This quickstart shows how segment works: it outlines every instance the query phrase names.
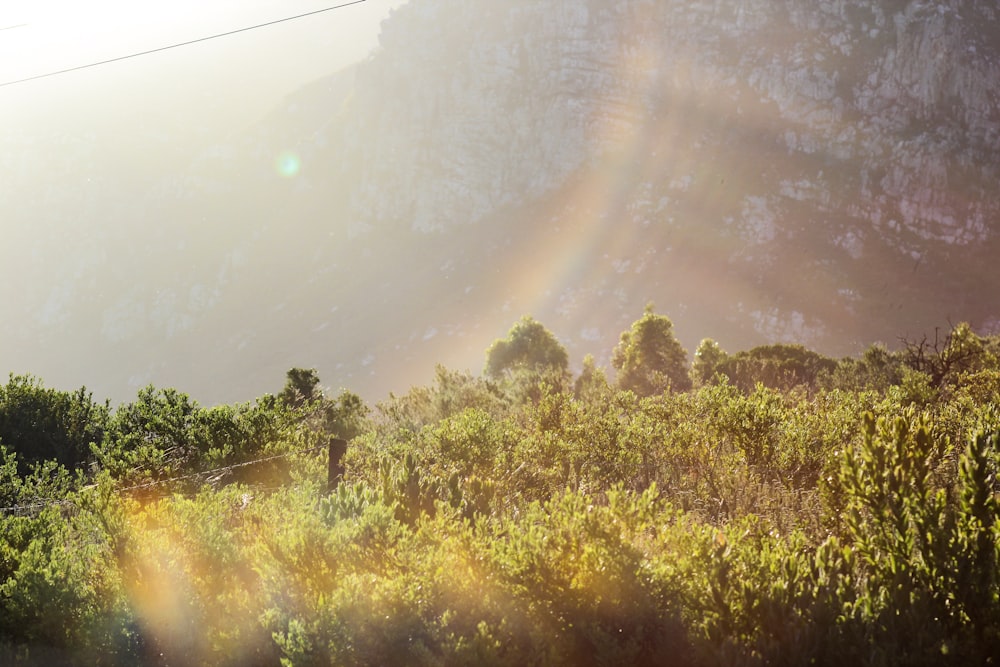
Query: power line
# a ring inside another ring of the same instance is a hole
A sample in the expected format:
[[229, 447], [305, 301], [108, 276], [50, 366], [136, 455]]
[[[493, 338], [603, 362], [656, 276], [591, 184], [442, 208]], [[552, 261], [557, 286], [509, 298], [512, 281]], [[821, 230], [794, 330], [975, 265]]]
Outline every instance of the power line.
[[304, 18], [366, 2], [368, 0], [352, 0], [340, 4], [304, 13], [207, 36], [112, 58], [100, 61], [49, 72], [0, 83], [0, 88], [95, 67], [101, 66], [116, 62], [204, 42], [282, 23]]

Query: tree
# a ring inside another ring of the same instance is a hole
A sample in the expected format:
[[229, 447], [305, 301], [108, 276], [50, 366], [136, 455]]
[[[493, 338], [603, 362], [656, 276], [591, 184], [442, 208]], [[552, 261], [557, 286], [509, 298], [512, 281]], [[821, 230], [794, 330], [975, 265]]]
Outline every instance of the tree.
[[821, 377], [833, 373], [837, 366], [837, 361], [808, 349], [801, 345], [779, 343], [770, 345], [759, 346], [746, 351], [741, 351], [729, 357], [720, 363], [717, 370], [728, 377], [731, 383], [745, 392], [753, 391], [756, 384], [760, 383], [772, 389], [786, 390], [802, 385], [815, 390]]
[[31, 376], [16, 376], [11, 373], [8, 384], [0, 387], [0, 441], [19, 454], [23, 462], [54, 460], [71, 469], [80, 466], [90, 457], [91, 443], [101, 443], [108, 421], [108, 405], [95, 403], [90, 392], [83, 388], [72, 393], [46, 388], [40, 380]]
[[839, 360], [833, 371], [819, 378], [824, 389], [839, 389], [853, 391], [872, 390], [884, 392], [891, 386], [902, 384], [904, 369], [901, 354], [890, 352], [882, 343], [874, 343], [865, 350], [860, 358], [848, 357]]
[[191, 464], [197, 460], [198, 450], [194, 427], [201, 408], [190, 396], [173, 388], [157, 388], [151, 384], [138, 391], [136, 401], [118, 406], [109, 422], [103, 442], [94, 450], [99, 464], [115, 478], [136, 484], [148, 477], [162, 479], [189, 471]]
[[590, 402], [595, 402], [605, 399], [611, 395], [610, 387], [603, 369], [596, 365], [593, 355], [587, 354], [584, 358], [581, 372], [574, 384], [574, 396], [579, 400]]
[[363, 431], [369, 410], [360, 396], [343, 388], [336, 399], [324, 399], [321, 406], [322, 422], [322, 430], [330, 435], [347, 440], [351, 440]]
[[709, 384], [721, 365], [729, 356], [720, 346], [717, 342], [710, 338], [705, 338], [699, 343], [692, 366], [692, 379], [696, 385], [701, 386]]
[[932, 386], [939, 388], [954, 380], [957, 375], [965, 371], [973, 370], [989, 359], [983, 340], [974, 333], [967, 322], [962, 322], [952, 328], [950, 332], [942, 338], [938, 329], [935, 329], [934, 340], [930, 341], [926, 335], [919, 342], [901, 338], [904, 348], [902, 352], [903, 363], [912, 369], [926, 374], [930, 377]]
[[692, 383], [687, 371], [688, 363], [687, 353], [674, 335], [672, 322], [667, 316], [654, 314], [652, 304], [647, 304], [643, 316], [633, 324], [629, 330], [621, 334], [620, 342], [613, 351], [612, 364], [618, 372], [617, 381], [619, 388], [632, 391], [641, 396], [648, 396], [670, 391], [685, 391], [691, 388]]
[[376, 427], [387, 429], [387, 433], [395, 433], [397, 429], [415, 433], [425, 426], [460, 413], [470, 408], [476, 408], [495, 416], [505, 414], [510, 405], [497, 382], [465, 371], [451, 370], [439, 363], [435, 368], [435, 379], [431, 386], [412, 386], [408, 392], [400, 396], [390, 393], [389, 398], [379, 403], [376, 409]]
[[286, 374], [286, 383], [278, 397], [281, 403], [292, 408], [298, 408], [324, 397], [316, 369], [305, 369], [296, 367], [289, 370]]
[[568, 374], [568, 353], [551, 332], [530, 316], [525, 316], [513, 325], [505, 339], [497, 339], [487, 350], [486, 357], [485, 374], [491, 378], [498, 379], [523, 369], [535, 374], [543, 374], [550, 370], [562, 375]]
[[314, 431], [349, 440], [353, 438], [362, 430], [368, 411], [367, 407], [359, 396], [347, 390], [343, 390], [335, 399], [327, 398], [323, 389], [316, 369], [305, 369], [296, 367], [287, 371], [285, 386], [278, 396], [278, 402], [298, 414], [297, 419]]

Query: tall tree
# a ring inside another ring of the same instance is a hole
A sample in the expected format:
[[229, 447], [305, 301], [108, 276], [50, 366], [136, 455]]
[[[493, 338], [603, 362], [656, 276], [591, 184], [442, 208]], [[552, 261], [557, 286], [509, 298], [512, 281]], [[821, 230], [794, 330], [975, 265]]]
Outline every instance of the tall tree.
[[709, 384], [723, 362], [730, 356], [725, 352], [717, 342], [710, 338], [705, 338], [699, 344], [695, 352], [692, 368], [692, 378], [699, 387]]
[[320, 380], [316, 369], [307, 369], [295, 367], [287, 371], [285, 386], [278, 396], [280, 402], [292, 408], [298, 408], [324, 397], [320, 384]]
[[603, 369], [597, 366], [594, 356], [588, 353], [584, 358], [581, 372], [574, 384], [574, 396], [579, 400], [593, 402], [604, 400], [611, 394], [610, 387]]
[[486, 356], [485, 375], [497, 379], [522, 369], [538, 373], [553, 371], [563, 374], [568, 373], [568, 353], [549, 330], [530, 316], [523, 316], [510, 330], [506, 338], [496, 340], [487, 351]]
[[652, 304], [647, 304], [643, 316], [633, 324], [629, 330], [622, 333], [620, 340], [613, 353], [612, 363], [618, 372], [617, 383], [620, 388], [632, 391], [641, 396], [649, 396], [669, 391], [685, 391], [691, 388], [692, 384], [688, 371], [688, 354], [674, 335], [672, 322], [667, 316], [654, 314]]
[[313, 430], [348, 440], [356, 436], [362, 429], [368, 410], [362, 399], [351, 391], [344, 390], [335, 398], [327, 398], [316, 369], [306, 369], [295, 367], [286, 372], [286, 384], [277, 397], [279, 403], [295, 411], [301, 421]]

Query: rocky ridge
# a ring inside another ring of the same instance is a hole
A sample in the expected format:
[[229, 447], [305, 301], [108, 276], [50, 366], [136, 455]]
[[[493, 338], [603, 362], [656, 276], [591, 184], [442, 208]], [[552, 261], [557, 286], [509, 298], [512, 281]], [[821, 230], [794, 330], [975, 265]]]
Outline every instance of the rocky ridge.
[[[606, 362], [618, 335], [650, 299], [673, 318], [687, 347], [708, 335], [732, 349], [779, 340], [803, 342], [831, 354], [851, 354], [876, 339], [888, 342], [964, 319], [983, 332], [1000, 329], [1000, 273], [994, 269], [1000, 217], [1000, 10], [971, 0], [772, 1], [519, 0], [498, 4], [411, 0], [384, 21], [379, 48], [365, 61], [292, 94], [255, 128], [207, 144], [180, 169], [124, 179], [101, 162], [109, 138], [84, 134], [58, 140], [67, 174], [43, 187], [18, 175], [38, 143], [19, 137], [0, 158], [5, 194], [28, 210], [38, 236], [25, 223], [7, 256], [37, 279], [3, 293], [23, 316], [4, 336], [22, 346], [39, 336], [56, 344], [66, 330], [84, 331], [97, 359], [133, 384], [178, 383], [217, 400], [231, 400], [235, 386], [259, 394], [291, 364], [318, 365], [322, 375], [373, 397], [427, 379], [434, 361], [477, 370], [487, 344], [527, 311], [550, 326], [578, 357], [590, 351]], [[46, 240], [80, 248], [52, 286], [23, 257], [44, 254]]]

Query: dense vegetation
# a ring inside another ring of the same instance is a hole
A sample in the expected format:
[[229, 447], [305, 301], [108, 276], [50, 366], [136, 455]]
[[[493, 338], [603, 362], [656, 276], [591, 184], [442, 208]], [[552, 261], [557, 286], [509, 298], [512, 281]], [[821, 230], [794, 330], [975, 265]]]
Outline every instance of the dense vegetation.
[[[133, 402], [111, 409], [85, 391], [54, 391], [33, 377], [11, 376], [0, 397], [0, 663], [34, 665], [362, 665], [374, 664], [591, 665], [968, 665], [1000, 661], [1000, 583], [997, 469], [1000, 453], [1000, 338], [978, 336], [963, 323], [944, 336], [904, 342], [896, 352], [876, 344], [857, 358], [833, 360], [797, 345], [775, 345], [729, 354], [711, 339], [701, 342], [690, 367], [667, 319], [647, 309], [614, 350], [615, 382], [588, 357], [575, 378], [557, 339], [528, 317], [488, 350], [484, 377], [439, 367], [432, 383], [369, 407], [349, 391], [328, 397], [314, 371], [292, 368], [283, 391], [245, 405], [202, 407], [175, 389], [144, 388]], [[328, 489], [327, 445], [337, 437], [350, 440], [343, 479]]]

